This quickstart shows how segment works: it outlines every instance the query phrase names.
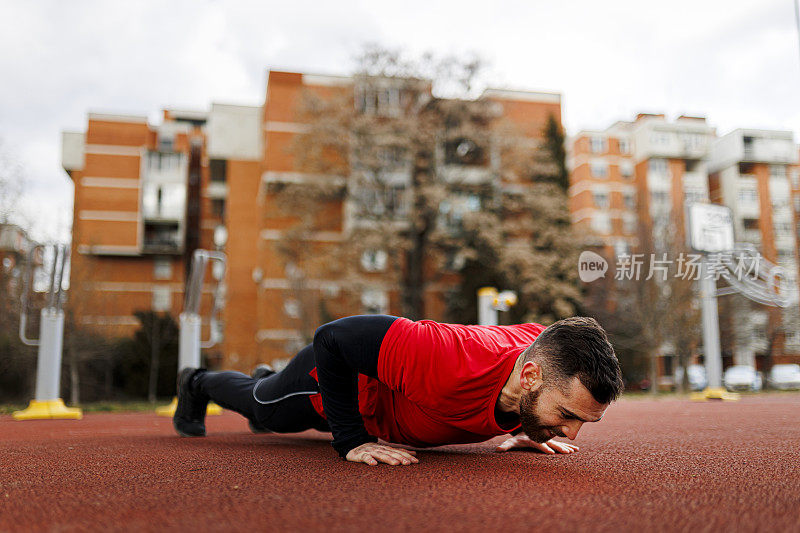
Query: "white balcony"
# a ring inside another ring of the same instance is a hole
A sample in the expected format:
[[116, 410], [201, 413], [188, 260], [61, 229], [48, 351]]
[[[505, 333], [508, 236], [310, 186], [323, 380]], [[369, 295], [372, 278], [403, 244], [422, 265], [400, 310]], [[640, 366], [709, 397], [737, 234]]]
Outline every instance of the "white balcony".
[[185, 184], [188, 176], [188, 161], [184, 154], [172, 152], [164, 152], [150, 151], [144, 159], [141, 172], [143, 183], [155, 183], [159, 184], [172, 183], [176, 183]]
[[792, 139], [767, 138], [743, 135], [742, 161], [759, 162], [782, 164], [788, 164], [797, 163], [798, 157]]

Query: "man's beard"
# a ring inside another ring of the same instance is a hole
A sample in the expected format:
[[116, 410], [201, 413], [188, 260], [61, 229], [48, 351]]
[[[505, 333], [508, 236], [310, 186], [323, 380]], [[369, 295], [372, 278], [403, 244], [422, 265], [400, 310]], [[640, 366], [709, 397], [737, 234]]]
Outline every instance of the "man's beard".
[[539, 389], [530, 391], [522, 395], [520, 399], [520, 418], [521, 428], [530, 439], [536, 442], [542, 443], [550, 440], [551, 436], [536, 413], [536, 408], [541, 391], [541, 386]]

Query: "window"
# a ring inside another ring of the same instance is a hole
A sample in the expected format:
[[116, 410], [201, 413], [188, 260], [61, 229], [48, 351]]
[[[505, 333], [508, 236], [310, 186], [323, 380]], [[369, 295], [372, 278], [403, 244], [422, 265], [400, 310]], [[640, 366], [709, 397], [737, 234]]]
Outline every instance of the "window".
[[794, 200], [794, 210], [800, 212], [800, 197], [795, 197]]
[[653, 158], [648, 161], [648, 166], [649, 172], [656, 174], [665, 175], [668, 173], [667, 161], [664, 159]]
[[157, 286], [153, 288], [152, 299], [152, 310], [158, 312], [169, 311], [171, 308], [171, 292], [169, 286]]
[[359, 199], [360, 216], [392, 219], [401, 217], [405, 215], [407, 211], [406, 191], [404, 185], [395, 185], [397, 186], [377, 187], [365, 186], [359, 189], [355, 196]]
[[211, 211], [213, 216], [221, 219], [225, 219], [225, 210], [226, 204], [225, 199], [211, 199]]
[[685, 149], [691, 151], [696, 150], [700, 148], [704, 145], [704, 139], [703, 135], [695, 133], [688, 133], [681, 136], [684, 144]]
[[371, 272], [381, 271], [385, 270], [387, 262], [387, 251], [381, 250], [370, 249], [363, 252], [361, 258], [361, 264], [364, 270]]
[[705, 190], [701, 187], [686, 187], [684, 191], [684, 199], [685, 203], [698, 203], [705, 202], [707, 198]]
[[631, 152], [631, 145], [629, 140], [624, 138], [620, 138], [619, 141], [619, 149], [621, 154], [630, 154]]
[[742, 218], [743, 226], [744, 230], [748, 231], [755, 230], [759, 230], [759, 220], [751, 218]]
[[670, 201], [670, 194], [666, 191], [651, 191], [651, 200], [654, 205], [668, 205]]
[[745, 203], [758, 203], [759, 198], [757, 189], [755, 186], [743, 185], [740, 184], [738, 191], [738, 201]]
[[370, 114], [373, 113], [392, 116], [396, 116], [400, 114], [401, 106], [401, 95], [399, 87], [379, 87], [362, 84], [357, 86], [355, 90], [355, 107], [358, 112]]
[[384, 146], [378, 149], [378, 158], [382, 167], [389, 170], [401, 168], [406, 161], [406, 150], [403, 146], [390, 145], [388, 146]]
[[158, 171], [166, 171], [179, 169], [182, 158], [182, 154], [163, 151], [149, 151], [147, 157], [147, 166], [149, 170]]
[[159, 183], [145, 183], [142, 188], [142, 204], [144, 217], [148, 219], [181, 219], [184, 214], [186, 195], [185, 185], [181, 184], [171, 183], [157, 184]]
[[593, 136], [590, 140], [590, 144], [591, 152], [596, 153], [605, 153], [607, 150], [607, 140], [605, 137], [597, 136]]
[[300, 301], [294, 298], [287, 298], [284, 302], [283, 308], [285, 315], [291, 318], [299, 318], [301, 315], [301, 310], [302, 312]]
[[777, 178], [786, 179], [786, 165], [770, 165], [770, 178]]
[[783, 236], [787, 236], [792, 234], [792, 224], [785, 222], [774, 223], [774, 229], [776, 237]]
[[591, 173], [593, 177], [600, 178], [608, 178], [608, 166], [606, 162], [601, 160], [596, 160], [591, 162]]
[[668, 134], [664, 132], [659, 132], [657, 131], [652, 133], [650, 137], [650, 141], [653, 145], [658, 146], [665, 146], [669, 144], [670, 139]]
[[180, 244], [181, 237], [179, 224], [176, 222], [145, 222], [144, 229], [144, 242], [143, 247], [148, 251], [159, 251], [167, 253], [176, 252], [180, 250], [181, 242]]
[[219, 182], [224, 183], [227, 179], [227, 161], [223, 159], [211, 159], [209, 162], [209, 166], [210, 180], [213, 182]]
[[164, 152], [172, 152], [174, 148], [174, 138], [166, 136], [160, 136], [158, 144], [159, 151]]
[[172, 261], [168, 258], [163, 258], [159, 257], [154, 260], [154, 278], [157, 280], [168, 280], [172, 278]]
[[636, 201], [635, 194], [629, 191], [623, 193], [623, 198], [624, 204], [627, 209], [635, 209], [636, 205]]
[[362, 294], [361, 299], [364, 314], [386, 314], [389, 310], [389, 305], [388, 295], [385, 291], [378, 289], [367, 289]]
[[479, 196], [475, 194], [455, 194], [443, 201], [439, 204], [440, 224], [451, 229], [456, 229], [460, 228], [465, 213], [481, 211], [481, 200]]
[[609, 207], [609, 194], [605, 192], [593, 192], [593, 198], [595, 206], [602, 209], [605, 209]]
[[633, 176], [633, 164], [628, 161], [623, 161], [620, 165], [620, 171], [621, 175], [625, 178], [629, 178]]
[[800, 169], [791, 169], [790, 174], [791, 184], [792, 188], [796, 189], [800, 188]]
[[600, 234], [609, 234], [611, 231], [611, 221], [610, 217], [608, 213], [596, 213], [593, 217], [591, 223], [592, 230]]
[[623, 215], [623, 232], [630, 235], [635, 233], [637, 229], [637, 224], [636, 217], [628, 214]]

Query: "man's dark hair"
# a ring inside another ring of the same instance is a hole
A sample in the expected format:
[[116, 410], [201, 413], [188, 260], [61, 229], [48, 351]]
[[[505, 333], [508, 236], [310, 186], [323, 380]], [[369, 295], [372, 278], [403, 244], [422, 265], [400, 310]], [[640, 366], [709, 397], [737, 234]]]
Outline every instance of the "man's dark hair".
[[541, 366], [545, 385], [554, 385], [564, 388], [569, 380], [576, 375], [598, 403], [606, 404], [617, 399], [624, 388], [618, 360], [604, 330], [595, 319], [588, 317], [571, 317], [556, 322], [545, 329], [525, 352], [523, 362], [534, 361]]

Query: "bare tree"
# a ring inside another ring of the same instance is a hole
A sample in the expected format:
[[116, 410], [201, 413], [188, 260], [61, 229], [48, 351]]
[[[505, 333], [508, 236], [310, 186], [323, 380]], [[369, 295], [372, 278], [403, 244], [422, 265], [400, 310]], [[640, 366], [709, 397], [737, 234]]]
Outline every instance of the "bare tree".
[[[345, 203], [346, 235], [326, 267], [341, 269], [339, 276], [353, 292], [366, 282], [359, 258], [379, 251], [385, 267], [382, 282], [398, 289], [401, 312], [412, 319], [429, 315], [426, 296], [437, 282], [452, 287], [448, 313], [465, 321], [475, 321], [465, 310], [474, 307], [474, 292], [467, 298], [470, 274], [501, 280], [505, 288], [518, 289], [523, 299], [518, 313], [528, 319], [551, 320], [574, 313], [579, 297], [576, 272], [577, 248], [570, 229], [565, 192], [559, 182], [559, 167], [541, 141], [526, 136], [504, 119], [496, 101], [474, 96], [482, 68], [480, 60], [427, 56], [409, 61], [400, 52], [370, 47], [360, 56], [352, 90], [305, 94], [298, 121], [308, 125], [304, 133], [297, 136], [294, 148], [298, 168], [314, 178], [293, 186], [281, 184], [278, 201], [308, 236], [321, 228], [319, 221], [301, 213], [320, 213], [310, 205], [298, 213], [299, 195], [318, 201], [322, 188]], [[286, 252], [293, 247], [284, 244], [284, 256], [294, 263], [297, 256]], [[286, 232], [285, 242], [296, 241], [297, 233]], [[309, 268], [294, 264], [305, 273]]]
[[23, 193], [25, 180], [23, 168], [19, 162], [15, 160], [2, 140], [0, 138], [0, 224], [8, 223], [19, 219], [20, 214], [18, 210], [19, 201]]

